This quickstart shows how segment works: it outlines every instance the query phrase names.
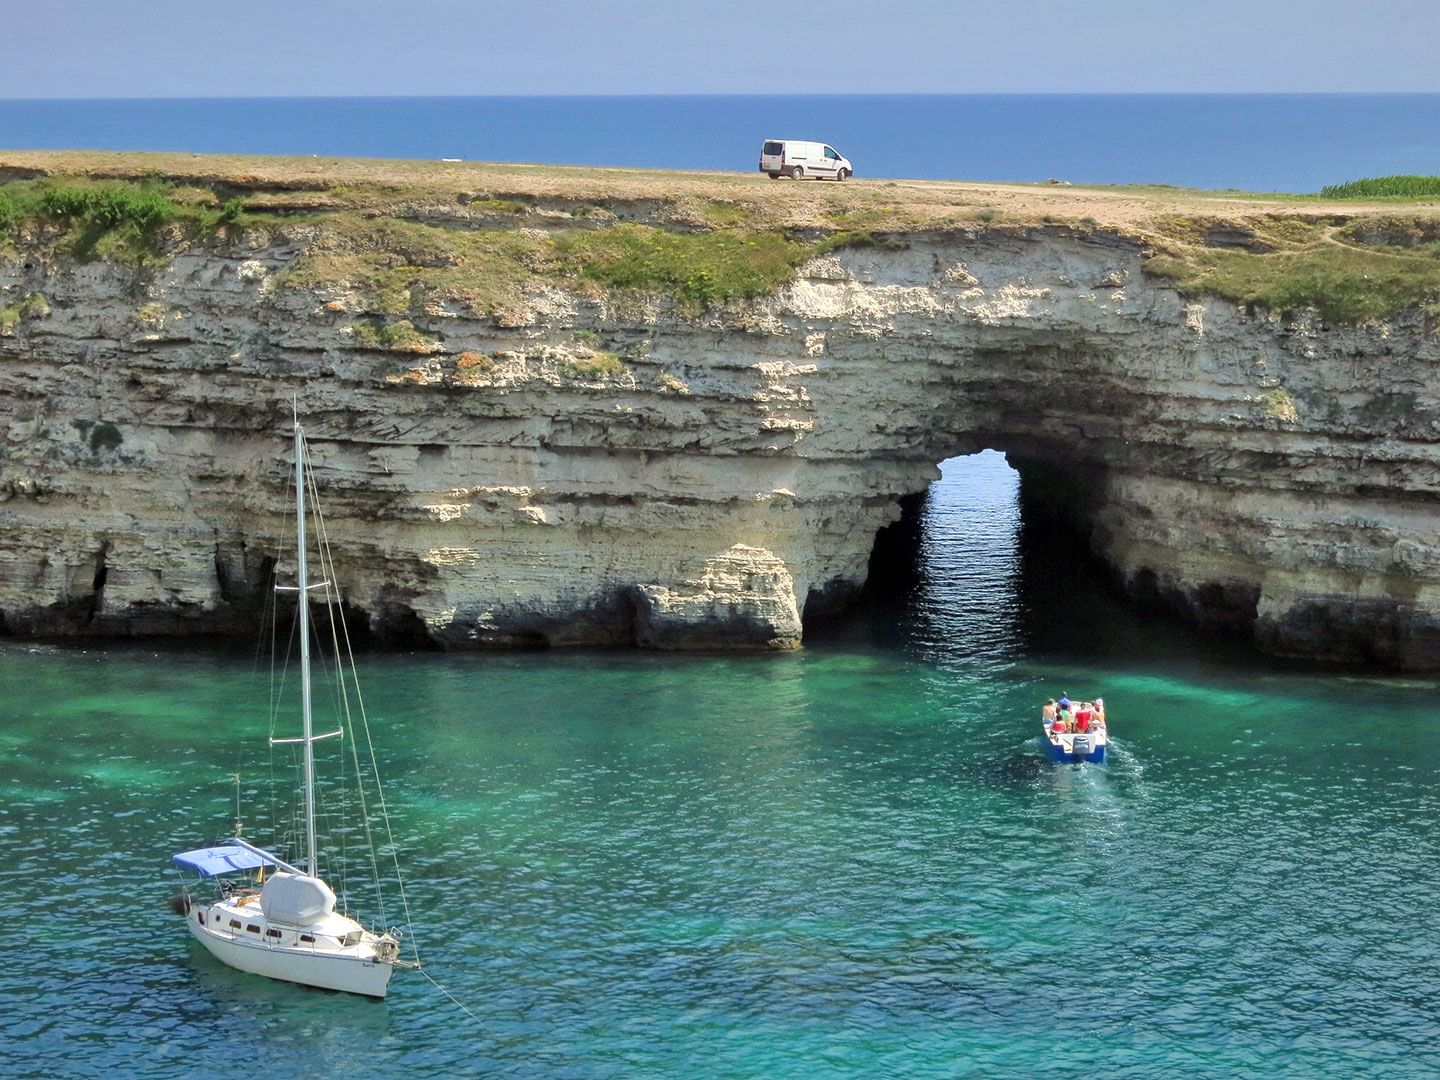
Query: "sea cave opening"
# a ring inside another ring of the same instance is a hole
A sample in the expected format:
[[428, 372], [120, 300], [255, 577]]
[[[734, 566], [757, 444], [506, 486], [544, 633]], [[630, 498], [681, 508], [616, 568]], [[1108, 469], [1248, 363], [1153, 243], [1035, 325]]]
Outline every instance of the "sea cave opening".
[[1007, 661], [1020, 652], [1125, 652], [1145, 636], [1145, 613], [1125, 599], [1116, 581], [1091, 549], [1087, 496], [1096, 478], [1062, 465], [1010, 456], [994, 448], [941, 461], [940, 475], [925, 491], [902, 498], [902, 518], [878, 533], [870, 556], [867, 579], [851, 619], [816, 627], [815, 641], [836, 635], [902, 642], [927, 654], [948, 654]]

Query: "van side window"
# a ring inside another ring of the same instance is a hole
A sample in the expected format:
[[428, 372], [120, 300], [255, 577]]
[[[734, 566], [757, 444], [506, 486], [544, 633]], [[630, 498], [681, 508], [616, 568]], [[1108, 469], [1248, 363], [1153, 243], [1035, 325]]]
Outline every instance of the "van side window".
[[837, 152], [832, 148], [826, 145], [825, 150], [825, 158], [832, 160], [838, 160], [839, 156]]

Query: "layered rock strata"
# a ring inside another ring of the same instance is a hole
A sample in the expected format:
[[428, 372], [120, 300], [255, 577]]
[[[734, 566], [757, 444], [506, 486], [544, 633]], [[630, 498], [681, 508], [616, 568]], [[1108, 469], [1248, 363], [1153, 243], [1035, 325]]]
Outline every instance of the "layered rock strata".
[[382, 636], [454, 647], [625, 643], [657, 648], [791, 648], [802, 641], [804, 621], [834, 609], [862, 584], [875, 535], [947, 457], [992, 446], [1010, 455], [1034, 504], [1063, 515], [1133, 591], [1281, 653], [1440, 667], [1440, 345], [1418, 314], [1360, 327], [1335, 327], [1182, 296], [1145, 272], [1142, 244], [1119, 233], [1054, 227], [919, 232], [813, 259], [774, 296], [691, 314], [665, 298], [573, 293], [536, 281], [503, 320], [439, 302], [413, 320], [427, 343], [399, 351], [355, 332], [365, 303], [342, 285], [297, 287], [282, 278], [300, 248], [276, 239], [182, 251], [157, 270], [26, 253], [0, 261], [0, 307], [43, 296], [0, 331], [0, 629], [13, 634], [141, 634], [224, 630], [246, 623], [263, 600], [272, 568], [287, 566], [287, 441], [295, 401], [308, 428], [340, 585], [357, 618]]

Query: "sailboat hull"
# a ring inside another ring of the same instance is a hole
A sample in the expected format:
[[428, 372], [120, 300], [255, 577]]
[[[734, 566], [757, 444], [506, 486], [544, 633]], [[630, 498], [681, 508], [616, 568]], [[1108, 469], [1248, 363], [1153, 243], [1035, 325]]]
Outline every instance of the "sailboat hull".
[[[300, 657], [301, 736], [271, 738], [270, 743], [299, 743], [302, 748], [305, 839], [303, 870], [241, 838], [239, 820], [232, 842], [175, 854], [173, 864], [205, 878], [220, 878], [217, 898], [212, 904], [197, 903], [188, 892], [172, 901], [172, 909], [185, 916], [188, 930], [214, 957], [232, 968], [278, 980], [383, 999], [395, 966], [418, 967], [418, 963], [399, 960], [399, 933], [370, 931], [343, 912], [336, 912], [336, 894], [319, 875], [313, 743], [343, 734], [343, 728], [316, 735], [312, 718], [309, 609], [312, 589], [322, 589], [333, 614], [341, 598], [329, 580], [311, 583], [307, 565], [305, 442], [298, 418], [295, 424], [296, 623]], [[350, 717], [350, 680], [341, 679], [342, 717]], [[319, 536], [321, 565], [333, 565], [322, 531]], [[256, 872], [251, 885], [225, 877]], [[338, 666], [343, 660], [340, 641], [332, 634]], [[239, 779], [237, 775], [237, 819], [239, 815]], [[363, 711], [356, 688], [355, 704]]]
[[395, 964], [370, 957], [251, 942], [220, 929], [211, 929], [206, 926], [206, 908], [197, 907], [186, 921], [190, 932], [216, 958], [232, 968], [274, 979], [380, 999], [384, 999]]

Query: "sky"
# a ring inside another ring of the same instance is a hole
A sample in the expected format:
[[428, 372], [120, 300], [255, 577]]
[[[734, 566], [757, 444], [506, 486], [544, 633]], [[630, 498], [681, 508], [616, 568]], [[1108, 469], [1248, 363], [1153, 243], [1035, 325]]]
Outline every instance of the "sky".
[[1252, 92], [1440, 92], [1440, 0], [987, 0], [717, 0], [704, 4], [673, 0], [124, 0], [0, 0], [0, 98], [215, 97], [548, 94]]

